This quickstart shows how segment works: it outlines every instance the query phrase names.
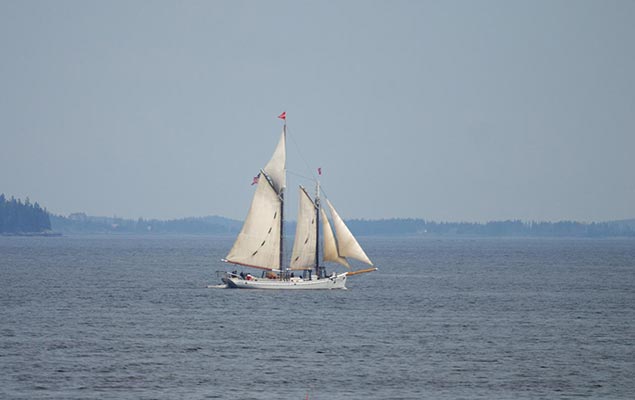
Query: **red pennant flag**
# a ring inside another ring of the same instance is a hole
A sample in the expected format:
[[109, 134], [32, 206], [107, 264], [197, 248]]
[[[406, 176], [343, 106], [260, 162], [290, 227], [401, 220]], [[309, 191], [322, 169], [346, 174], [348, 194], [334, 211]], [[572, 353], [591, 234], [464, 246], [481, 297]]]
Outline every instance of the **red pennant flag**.
[[251, 185], [252, 185], [252, 186], [256, 184], [258, 184], [259, 180], [259, 175], [258, 175], [254, 177], [253, 178]]
[[320, 166], [317, 170], [318, 171], [318, 175], [322, 176], [320, 175], [322, 175], [322, 170]]
[[286, 121], [286, 112], [287, 111], [283, 112], [277, 117]]

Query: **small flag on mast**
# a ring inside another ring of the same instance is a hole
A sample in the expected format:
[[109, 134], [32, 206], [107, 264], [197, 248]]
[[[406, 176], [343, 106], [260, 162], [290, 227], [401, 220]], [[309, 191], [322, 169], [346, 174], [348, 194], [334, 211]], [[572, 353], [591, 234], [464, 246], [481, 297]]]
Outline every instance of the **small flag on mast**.
[[255, 176], [254, 176], [251, 184], [252, 186], [256, 184], [258, 184], [259, 180], [259, 175]]
[[286, 111], [283, 112], [277, 117], [286, 121]]
[[321, 177], [322, 173], [322, 168], [320, 167], [318, 167], [317, 172], [318, 170], [318, 175], [320, 175]]

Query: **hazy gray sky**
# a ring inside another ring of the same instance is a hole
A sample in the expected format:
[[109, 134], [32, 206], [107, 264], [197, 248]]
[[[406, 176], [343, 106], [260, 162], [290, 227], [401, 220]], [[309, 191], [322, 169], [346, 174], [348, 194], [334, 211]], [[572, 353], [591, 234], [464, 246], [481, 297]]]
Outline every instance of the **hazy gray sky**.
[[[603, 220], [635, 217], [635, 1], [187, 1], [0, 1], [0, 192], [38, 201], [54, 213], [86, 212], [93, 215], [167, 218], [216, 214], [241, 219], [245, 217], [252, 195], [251, 179], [269, 158], [281, 131], [280, 111], [287, 110], [289, 127], [288, 171], [308, 175], [307, 165], [323, 168], [323, 186], [344, 218], [420, 217], [433, 220], [470, 221], [516, 218], [528, 220]], [[289, 200], [296, 204], [295, 184], [311, 184], [289, 175]]]

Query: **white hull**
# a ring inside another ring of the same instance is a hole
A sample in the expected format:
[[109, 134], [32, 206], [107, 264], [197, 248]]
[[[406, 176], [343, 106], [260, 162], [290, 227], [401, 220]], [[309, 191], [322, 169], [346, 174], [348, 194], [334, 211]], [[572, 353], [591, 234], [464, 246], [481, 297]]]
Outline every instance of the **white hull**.
[[346, 278], [347, 272], [341, 274], [321, 279], [304, 280], [300, 279], [284, 280], [284, 281], [273, 279], [253, 279], [249, 280], [233, 277], [226, 277], [227, 288], [240, 289], [292, 290], [318, 290], [345, 289]]

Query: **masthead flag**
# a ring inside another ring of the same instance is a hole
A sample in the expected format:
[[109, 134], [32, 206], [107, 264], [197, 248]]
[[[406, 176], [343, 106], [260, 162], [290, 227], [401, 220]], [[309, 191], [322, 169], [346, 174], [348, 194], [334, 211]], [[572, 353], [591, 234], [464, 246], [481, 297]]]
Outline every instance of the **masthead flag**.
[[286, 121], [286, 112], [287, 111], [283, 112], [277, 117]]
[[321, 177], [322, 173], [322, 169], [320, 166], [318, 169], [317, 167], [318, 175], [320, 175]]
[[255, 176], [254, 176], [251, 184], [252, 186], [259, 183], [259, 175]]

